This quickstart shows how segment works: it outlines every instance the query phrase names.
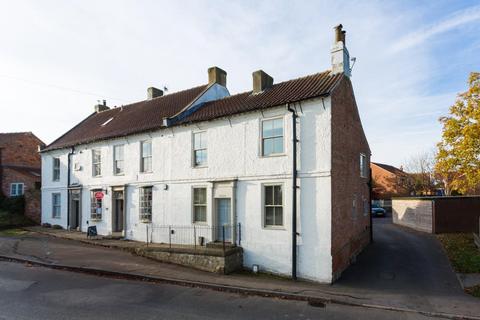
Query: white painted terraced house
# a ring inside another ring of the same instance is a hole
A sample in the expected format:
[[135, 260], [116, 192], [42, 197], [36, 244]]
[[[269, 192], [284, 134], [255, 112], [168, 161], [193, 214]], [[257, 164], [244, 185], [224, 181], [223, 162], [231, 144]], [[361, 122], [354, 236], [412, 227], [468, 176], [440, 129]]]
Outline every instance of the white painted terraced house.
[[[146, 241], [146, 226], [241, 225], [244, 266], [250, 268], [256, 263], [262, 270], [324, 282], [333, 282], [369, 241], [370, 228], [369, 209], [369, 165], [370, 151], [361, 124], [350, 79], [349, 55], [345, 45], [345, 33], [339, 25], [335, 30], [331, 70], [276, 84], [264, 71], [253, 72], [253, 91], [231, 95], [226, 87], [226, 72], [217, 67], [208, 69], [208, 84], [183, 91], [164, 95], [160, 89], [148, 88], [148, 100], [110, 109], [104, 104], [95, 106], [95, 112], [42, 150], [42, 222], [83, 231], [94, 224], [101, 235], [120, 234], [129, 239]], [[218, 233], [204, 234], [207, 242], [216, 240]], [[165, 242], [164, 238], [153, 233], [152, 242]], [[237, 231], [227, 235], [233, 241]]]

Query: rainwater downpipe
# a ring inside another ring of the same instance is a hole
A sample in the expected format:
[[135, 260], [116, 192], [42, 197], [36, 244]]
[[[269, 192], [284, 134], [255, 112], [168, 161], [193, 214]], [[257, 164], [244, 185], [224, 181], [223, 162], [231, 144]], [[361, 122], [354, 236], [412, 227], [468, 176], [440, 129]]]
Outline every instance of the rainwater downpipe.
[[71, 157], [74, 153], [74, 147], [72, 147], [70, 152], [67, 155], [67, 229], [71, 228], [70, 227], [70, 205], [71, 207], [70, 200], [70, 192], [69, 188], [71, 183], [71, 177], [70, 179], [71, 173]]
[[291, 108], [290, 104], [287, 102], [287, 110], [292, 113], [292, 277], [293, 281], [297, 279], [297, 219], [297, 143], [298, 143], [296, 131], [297, 131], [297, 120], [296, 122], [298, 116], [295, 109]]

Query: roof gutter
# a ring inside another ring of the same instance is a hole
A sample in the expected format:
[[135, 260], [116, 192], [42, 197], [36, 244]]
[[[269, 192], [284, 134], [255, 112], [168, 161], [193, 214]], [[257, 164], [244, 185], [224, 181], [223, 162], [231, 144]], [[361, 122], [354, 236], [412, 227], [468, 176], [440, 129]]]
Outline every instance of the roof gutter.
[[287, 110], [292, 113], [292, 276], [291, 276], [293, 280], [297, 280], [297, 220], [297, 143], [299, 142], [297, 139], [297, 120], [296, 122], [298, 116], [295, 109], [291, 108], [289, 103], [287, 103]]

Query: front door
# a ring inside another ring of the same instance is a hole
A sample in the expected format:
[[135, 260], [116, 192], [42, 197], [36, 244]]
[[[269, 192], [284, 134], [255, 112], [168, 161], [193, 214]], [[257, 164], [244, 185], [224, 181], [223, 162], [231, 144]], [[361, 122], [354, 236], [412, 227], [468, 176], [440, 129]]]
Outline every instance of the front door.
[[228, 198], [222, 198], [220, 199], [216, 199], [217, 221], [217, 240], [222, 241], [224, 240], [230, 242], [232, 241], [232, 235], [231, 212], [231, 200]]
[[124, 205], [124, 202], [123, 191], [114, 191], [114, 206], [112, 224], [112, 232], [122, 232], [123, 230]]
[[77, 189], [73, 189], [75, 190], [69, 190], [70, 196], [70, 202], [69, 227], [72, 230], [80, 230], [81, 226], [81, 191]]
[[80, 201], [78, 200], [73, 200], [73, 217], [71, 225], [72, 229], [76, 229], [79, 227], [80, 217]]

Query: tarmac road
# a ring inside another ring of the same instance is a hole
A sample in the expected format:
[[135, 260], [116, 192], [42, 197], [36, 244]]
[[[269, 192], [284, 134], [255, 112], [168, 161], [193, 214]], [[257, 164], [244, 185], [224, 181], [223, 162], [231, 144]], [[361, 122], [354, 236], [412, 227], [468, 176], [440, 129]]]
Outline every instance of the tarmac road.
[[418, 314], [354, 307], [331, 304], [325, 306], [315, 307], [303, 302], [240, 295], [203, 289], [161, 284], [157, 284], [99, 277], [8, 262], [0, 262], [0, 319], [119, 319], [295, 319], [428, 319]]

